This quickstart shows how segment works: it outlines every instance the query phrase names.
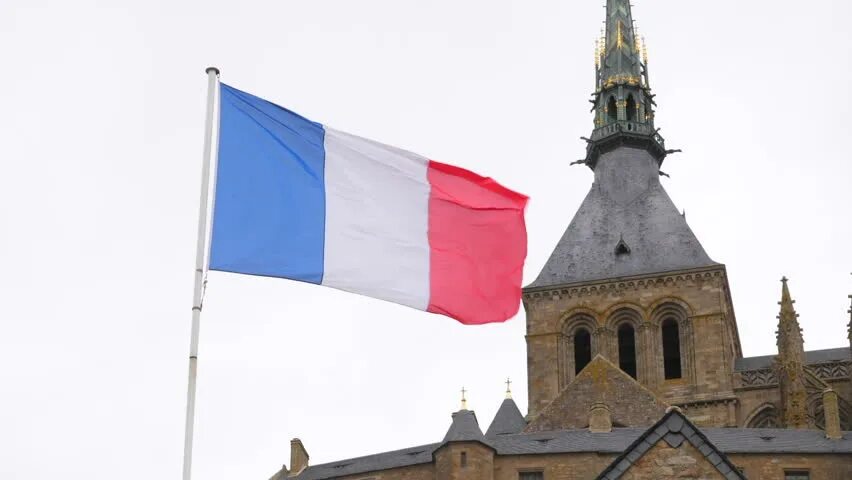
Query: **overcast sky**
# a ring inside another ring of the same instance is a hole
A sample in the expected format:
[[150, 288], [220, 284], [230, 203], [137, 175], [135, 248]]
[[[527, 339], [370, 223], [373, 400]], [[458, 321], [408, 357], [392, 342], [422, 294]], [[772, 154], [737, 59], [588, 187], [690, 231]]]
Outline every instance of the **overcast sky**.
[[[594, 43], [604, 18], [603, 0], [528, 0], [94, 1], [3, 0], [0, 6], [0, 266], [0, 479], [159, 479], [180, 478], [195, 238], [207, 65], [219, 66], [224, 82], [266, 98], [330, 126], [487, 174], [532, 197], [527, 213], [530, 246], [524, 282], [533, 281], [588, 190], [593, 173], [570, 163], [585, 154], [581, 136], [590, 134]], [[849, 153], [852, 58], [849, 0], [715, 0], [635, 0], [634, 15], [649, 47], [651, 84], [658, 96], [657, 122], [670, 147], [685, 151], [666, 160], [664, 185], [713, 259], [727, 265], [744, 354], [773, 354], [781, 275], [788, 275], [809, 350], [845, 346], [852, 264], [852, 160]], [[505, 377], [513, 378], [516, 402], [526, 412], [526, 362], [523, 313], [501, 326], [464, 327], [446, 318], [315, 286], [212, 272], [202, 322], [194, 479], [266, 479], [289, 460], [289, 438], [302, 438], [314, 464], [441, 440], [464, 385], [484, 430], [503, 398]]]

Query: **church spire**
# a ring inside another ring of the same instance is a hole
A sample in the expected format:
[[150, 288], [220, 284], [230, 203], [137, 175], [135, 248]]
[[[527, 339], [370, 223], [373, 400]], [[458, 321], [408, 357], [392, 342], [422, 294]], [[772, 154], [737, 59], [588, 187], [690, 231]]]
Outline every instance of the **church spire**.
[[623, 145], [647, 149], [660, 165], [670, 151], [666, 151], [664, 140], [654, 125], [654, 101], [650, 89], [647, 70], [647, 51], [634, 26], [630, 0], [607, 0], [606, 9], [605, 31], [596, 43], [595, 53], [596, 83], [594, 95], [595, 128], [590, 139], [586, 139], [588, 144], [586, 158], [574, 163], [583, 163], [594, 169], [601, 154]]
[[806, 409], [806, 403], [807, 395], [804, 380], [804, 343], [800, 326], [787, 283], [788, 279], [786, 277], [782, 279], [782, 298], [779, 303], [780, 307], [778, 329], [776, 333], [777, 337], [778, 355], [776, 359], [776, 364], [782, 396], [782, 407], [785, 426], [789, 428], [808, 429], [808, 421]]
[[640, 86], [642, 78], [641, 46], [635, 31], [629, 0], [607, 0], [607, 14], [605, 35], [601, 53], [602, 57], [598, 75], [598, 90], [603, 90], [618, 84]]

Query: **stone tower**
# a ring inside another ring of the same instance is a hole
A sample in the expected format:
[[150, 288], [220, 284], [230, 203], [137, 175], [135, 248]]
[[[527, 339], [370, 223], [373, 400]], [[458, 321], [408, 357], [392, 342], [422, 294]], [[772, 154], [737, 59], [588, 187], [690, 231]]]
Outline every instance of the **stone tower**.
[[596, 87], [591, 101], [595, 106], [594, 130], [587, 140], [586, 158], [580, 161], [595, 173], [592, 187], [537, 279], [524, 289], [524, 304], [527, 315], [529, 418], [537, 417], [597, 354], [604, 357], [667, 403], [679, 406], [699, 425], [736, 426], [736, 403], [731, 376], [735, 359], [742, 356], [725, 267], [710, 258], [660, 183], [661, 165], [670, 153], [654, 124], [654, 97], [649, 86], [647, 60], [634, 30], [630, 0], [608, 0], [606, 7], [606, 32], [596, 51]]
[[777, 339], [778, 355], [775, 360], [775, 368], [778, 377], [781, 394], [781, 408], [784, 425], [789, 428], [808, 428], [807, 404], [807, 393], [805, 383], [805, 363], [804, 342], [801, 329], [798, 320], [798, 315], [795, 311], [787, 283], [787, 278], [782, 278], [782, 298], [779, 303], [780, 307], [778, 329], [776, 333]]

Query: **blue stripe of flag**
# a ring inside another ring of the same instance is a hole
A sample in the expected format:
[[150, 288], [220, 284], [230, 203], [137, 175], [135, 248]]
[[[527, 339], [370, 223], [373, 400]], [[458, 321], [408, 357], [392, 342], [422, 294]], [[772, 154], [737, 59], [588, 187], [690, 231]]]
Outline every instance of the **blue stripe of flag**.
[[219, 159], [216, 183], [210, 262], [210, 269], [246, 274], [287, 278], [320, 284], [323, 276], [325, 228], [324, 149], [324, 130], [322, 126], [274, 104], [221, 83]]

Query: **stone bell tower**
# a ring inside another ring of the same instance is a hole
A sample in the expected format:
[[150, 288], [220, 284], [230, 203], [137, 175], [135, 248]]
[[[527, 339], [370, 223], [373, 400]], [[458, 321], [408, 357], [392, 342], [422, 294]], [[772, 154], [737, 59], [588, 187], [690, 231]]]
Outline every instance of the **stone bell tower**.
[[725, 266], [711, 260], [661, 184], [661, 164], [671, 154], [654, 123], [655, 101], [649, 85], [647, 55], [634, 30], [630, 0], [607, 0], [606, 31], [596, 50], [596, 84], [591, 101], [595, 106], [594, 129], [588, 139], [585, 159], [577, 161], [595, 172], [591, 188], [537, 279], [523, 290], [527, 320], [529, 418], [534, 418], [557, 397], [598, 354], [604, 357], [667, 403], [680, 406], [698, 425], [736, 426], [736, 402], [732, 382], [733, 360], [742, 356]]

